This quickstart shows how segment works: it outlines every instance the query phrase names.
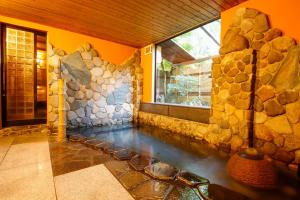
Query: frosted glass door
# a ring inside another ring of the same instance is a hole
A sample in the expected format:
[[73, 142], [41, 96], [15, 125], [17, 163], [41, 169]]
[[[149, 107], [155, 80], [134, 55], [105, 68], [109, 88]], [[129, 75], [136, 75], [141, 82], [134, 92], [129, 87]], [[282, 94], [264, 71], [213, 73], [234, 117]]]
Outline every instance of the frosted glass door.
[[7, 107], [6, 117], [7, 121], [34, 119], [34, 56], [34, 33], [11, 28], [6, 28], [6, 57], [5, 61], [6, 71], [6, 109]]

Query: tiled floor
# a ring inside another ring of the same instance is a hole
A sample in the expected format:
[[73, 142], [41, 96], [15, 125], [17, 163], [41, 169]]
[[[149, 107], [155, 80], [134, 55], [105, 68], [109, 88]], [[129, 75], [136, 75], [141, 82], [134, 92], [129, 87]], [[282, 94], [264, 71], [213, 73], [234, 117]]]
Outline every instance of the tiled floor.
[[[141, 156], [144, 159], [133, 159], [132, 162], [118, 160], [118, 157], [112, 155], [112, 152], [117, 149], [115, 145], [101, 145], [108, 138], [98, 137], [97, 141], [91, 140], [87, 143], [84, 137], [75, 142], [69, 141], [57, 142], [54, 136], [49, 136], [44, 132], [34, 128], [34, 132], [23, 130], [21, 135], [15, 134], [11, 136], [0, 137], [0, 199], [45, 200], [43, 199], [72, 200], [99, 200], [155, 199], [178, 200], [176, 199], [189, 200], [198, 200], [200, 194], [197, 190], [189, 187], [176, 179], [171, 181], [163, 181], [155, 179], [145, 173], [143, 169], [145, 165], [159, 161], [156, 159], [151, 159], [148, 154]], [[249, 199], [241, 194], [227, 189], [217, 184], [211, 184], [202, 187], [202, 193], [209, 196], [213, 199], [217, 200], [221, 199], [240, 200]], [[295, 199], [293, 198], [279, 198], [280, 200], [285, 199]], [[238, 182], [235, 187], [239, 187]]]
[[86, 147], [78, 143], [57, 143], [50, 139], [50, 149], [52, 149], [52, 166], [51, 163], [48, 136], [41, 133], [34, 134], [0, 137], [0, 200], [49, 200], [56, 199], [61, 200], [76, 199], [85, 200], [105, 199], [109, 200], [122, 199], [126, 200], [133, 199], [131, 196], [114, 177], [105, 166], [100, 164], [112, 158], [110, 156]]
[[28, 136], [21, 136], [9, 137], [9, 139], [5, 137], [0, 138], [1, 144], [5, 143], [1, 149], [5, 148], [7, 151], [0, 165], [0, 198], [5, 200], [24, 199], [28, 200], [43, 199], [56, 199], [55, 191], [52, 172], [49, 152], [48, 139], [47, 135], [38, 134], [40, 135]]

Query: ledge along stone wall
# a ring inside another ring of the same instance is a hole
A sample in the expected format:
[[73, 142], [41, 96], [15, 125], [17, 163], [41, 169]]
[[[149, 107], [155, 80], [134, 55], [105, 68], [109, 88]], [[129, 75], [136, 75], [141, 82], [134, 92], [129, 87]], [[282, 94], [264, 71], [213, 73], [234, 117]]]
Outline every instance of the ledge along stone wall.
[[[278, 29], [270, 27], [268, 16], [254, 9], [242, 8], [237, 11], [232, 23], [223, 38], [220, 50], [220, 55], [213, 58], [212, 71], [212, 99], [210, 123], [206, 128], [206, 133], [201, 129], [201, 134], [196, 134], [198, 139], [204, 139], [217, 148], [229, 149], [233, 152], [248, 147], [249, 131], [251, 116], [251, 109], [254, 109], [254, 143], [255, 147], [262, 151], [267, 155], [278, 163], [284, 164], [293, 170], [297, 170], [297, 164], [300, 163], [300, 100], [299, 96], [300, 84], [300, 46], [296, 44], [295, 40], [287, 36], [282, 36], [282, 32]], [[174, 124], [169, 127], [166, 124], [167, 119], [158, 115], [151, 115], [140, 112], [140, 119], [142, 123], [154, 125], [175, 131], [182, 134], [194, 134], [184, 130], [189, 126], [195, 122], [186, 122], [184, 126]], [[255, 92], [254, 105], [251, 106], [251, 95]], [[255, 86], [252, 80], [256, 77]]]
[[140, 65], [140, 52], [136, 51], [129, 59], [122, 64], [116, 65], [102, 59], [96, 50], [94, 50], [90, 44], [86, 43], [74, 52], [67, 55], [62, 49], [54, 48], [50, 44], [48, 47], [48, 63], [49, 67], [48, 74], [48, 123], [51, 129], [56, 129], [58, 125], [58, 79], [63, 77], [65, 84], [65, 100], [66, 122], [67, 128], [86, 127], [106, 125], [127, 123], [136, 119], [139, 108], [140, 101], [142, 97], [142, 69]]

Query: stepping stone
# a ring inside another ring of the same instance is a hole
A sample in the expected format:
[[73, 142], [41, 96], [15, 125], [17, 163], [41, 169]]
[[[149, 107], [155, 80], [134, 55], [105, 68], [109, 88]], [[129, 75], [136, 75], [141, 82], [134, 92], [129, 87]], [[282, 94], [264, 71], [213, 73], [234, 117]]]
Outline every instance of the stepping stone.
[[87, 138], [79, 134], [75, 134], [77, 135], [71, 135], [70, 137], [70, 141], [73, 142], [77, 142], [84, 143], [87, 139]]
[[99, 149], [97, 145], [101, 144], [102, 143], [104, 142], [96, 139], [92, 139], [90, 140], [85, 141], [85, 145], [88, 147], [96, 150]]
[[174, 186], [169, 183], [151, 179], [151, 180], [145, 182], [139, 185], [131, 191], [132, 196], [136, 199], [166, 199], [166, 198], [172, 190]]
[[133, 156], [129, 162], [130, 166], [134, 168], [135, 170], [139, 171], [143, 171], [145, 167], [149, 165], [154, 163], [155, 161], [156, 160], [152, 158], [147, 156], [139, 155], [135, 155], [134, 158]]
[[101, 144], [100, 142], [97, 146], [98, 149], [103, 150], [107, 148], [107, 147], [111, 145], [111, 143], [104, 141], [103, 140]]
[[134, 171], [130, 171], [126, 173], [119, 178], [120, 183], [128, 190], [130, 190], [143, 183], [151, 179], [150, 177], [140, 172]]
[[116, 151], [113, 153], [113, 157], [118, 160], [130, 160], [135, 154], [135, 153], [128, 149], [123, 149], [119, 151]]
[[114, 176], [119, 179], [122, 176], [126, 173], [130, 171], [133, 171], [128, 164], [127, 161], [123, 161], [111, 160], [113, 161], [109, 161], [105, 163], [105, 165]]
[[114, 144], [109, 144], [107, 145], [103, 148], [104, 153], [105, 152], [110, 154], [114, 154], [112, 153], [125, 149], [122, 147], [118, 146]]
[[145, 168], [145, 173], [146, 173], [152, 177], [157, 179], [164, 180], [174, 180], [176, 175], [177, 175], [178, 171], [176, 168], [166, 163], [161, 162], [157, 162], [157, 163], [152, 164], [146, 167]]
[[182, 186], [176, 185], [172, 191], [171, 191], [166, 199], [169, 200], [187, 200], [185, 199], [192, 200], [200, 200], [205, 199], [203, 200], [208, 200], [208, 198], [207, 197], [201, 198], [201, 196], [198, 190], [194, 188], [190, 188], [189, 186]]
[[177, 175], [177, 179], [187, 185], [192, 187], [196, 187], [201, 185], [205, 185], [209, 184], [209, 180], [207, 179], [192, 173], [185, 171], [180, 171]]

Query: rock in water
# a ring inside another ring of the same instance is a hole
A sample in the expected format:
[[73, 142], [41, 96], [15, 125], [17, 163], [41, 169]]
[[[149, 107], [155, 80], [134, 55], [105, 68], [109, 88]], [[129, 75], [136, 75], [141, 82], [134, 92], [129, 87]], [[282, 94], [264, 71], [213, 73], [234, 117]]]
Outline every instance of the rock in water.
[[89, 70], [87, 69], [86, 65], [83, 60], [81, 56], [80, 52], [76, 51], [73, 53], [68, 55], [62, 59], [62, 63], [68, 70], [71, 75], [78, 80], [81, 84], [86, 85], [90, 83], [91, 78], [91, 74]]

